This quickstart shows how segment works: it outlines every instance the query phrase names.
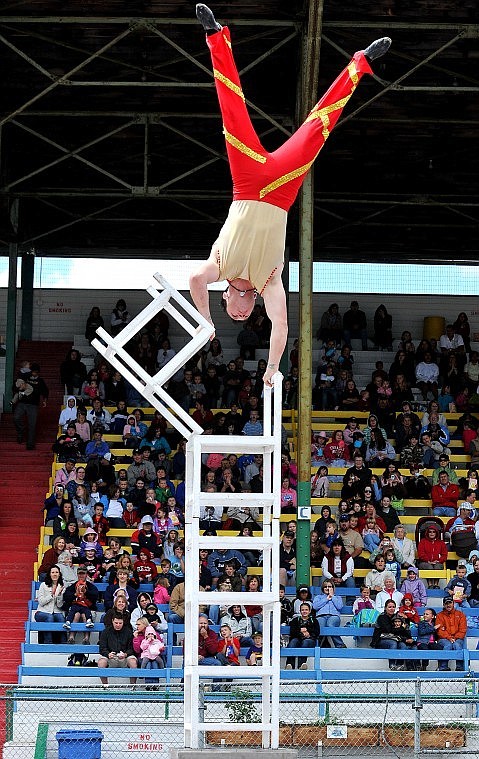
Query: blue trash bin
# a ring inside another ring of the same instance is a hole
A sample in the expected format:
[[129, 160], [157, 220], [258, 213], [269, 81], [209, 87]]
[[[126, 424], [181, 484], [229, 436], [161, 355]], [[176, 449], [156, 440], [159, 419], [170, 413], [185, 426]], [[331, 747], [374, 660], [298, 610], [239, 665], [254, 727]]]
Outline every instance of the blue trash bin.
[[101, 743], [104, 737], [102, 731], [93, 729], [89, 730], [64, 729], [56, 732], [56, 738], [58, 742], [58, 759], [101, 759]]

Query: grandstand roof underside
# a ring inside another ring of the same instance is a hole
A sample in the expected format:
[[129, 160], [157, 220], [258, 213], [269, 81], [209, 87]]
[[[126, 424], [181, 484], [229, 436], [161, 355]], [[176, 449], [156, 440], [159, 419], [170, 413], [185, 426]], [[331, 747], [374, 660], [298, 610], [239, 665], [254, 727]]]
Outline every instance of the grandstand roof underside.
[[[90, 256], [205, 257], [226, 215], [231, 196], [231, 185], [207, 50], [191, 2], [96, 0], [11, 1], [0, 7], [0, 39], [1, 179], [0, 236], [4, 251], [17, 238], [21, 250], [34, 247], [40, 255]], [[477, 259], [479, 210], [479, 151], [476, 147], [479, 123], [479, 30], [476, 0], [324, 0], [320, 45], [319, 92], [324, 92], [352, 53], [385, 33], [393, 38], [393, 49], [375, 65], [376, 78], [365, 77], [319, 159], [315, 173], [314, 248], [316, 260], [473, 262]], [[253, 106], [253, 121], [268, 150], [278, 146], [295, 125], [302, 27], [309, 0], [236, 0], [232, 5], [211, 1], [219, 21], [229, 21], [246, 97]], [[298, 257], [298, 203], [290, 213], [288, 233], [291, 261]], [[18, 238], [12, 224], [18, 208]]]

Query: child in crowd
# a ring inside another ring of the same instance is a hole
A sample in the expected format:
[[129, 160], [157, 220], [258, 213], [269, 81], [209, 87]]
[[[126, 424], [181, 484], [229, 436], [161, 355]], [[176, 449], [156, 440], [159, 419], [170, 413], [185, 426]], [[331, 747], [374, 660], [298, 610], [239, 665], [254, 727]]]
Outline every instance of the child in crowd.
[[154, 597], [155, 604], [161, 605], [168, 604], [170, 600], [170, 594], [169, 590], [170, 584], [168, 580], [165, 576], [159, 576], [157, 577], [155, 582]]
[[253, 640], [253, 644], [248, 650], [246, 657], [246, 662], [248, 666], [261, 666], [263, 657], [263, 640], [262, 633], [258, 631], [252, 635]]
[[395, 577], [397, 585], [400, 581], [401, 577], [401, 564], [397, 559], [395, 553], [394, 548], [387, 548], [384, 554], [385, 562], [385, 567], [386, 571], [392, 573]]
[[98, 534], [92, 527], [88, 527], [85, 531], [80, 546], [79, 551], [79, 555], [82, 560], [85, 557], [87, 548], [91, 548], [95, 551], [95, 555], [99, 558], [103, 558], [103, 551], [102, 547], [98, 541]]
[[367, 585], [362, 585], [360, 591], [360, 595], [354, 602], [352, 608], [352, 614], [354, 615], [360, 612], [364, 609], [370, 609], [374, 610], [375, 606], [374, 602], [371, 598], [371, 590]]
[[365, 548], [371, 553], [377, 548], [383, 536], [383, 533], [377, 524], [374, 516], [372, 517], [367, 517], [366, 520], [365, 526], [362, 531], [362, 536]]
[[[418, 631], [416, 644], [418, 649], [435, 650], [441, 649], [437, 638], [437, 631], [441, 625], [436, 624], [436, 612], [431, 608], [425, 608], [423, 617], [418, 624]], [[421, 670], [426, 671], [429, 661], [426, 659], [421, 661]]]
[[413, 598], [413, 603], [415, 607], [419, 609], [425, 606], [427, 602], [427, 592], [424, 583], [419, 577], [419, 570], [414, 566], [410, 566], [407, 570], [406, 578], [403, 582], [400, 588], [400, 592], [404, 594], [411, 594]]
[[321, 546], [324, 552], [324, 553], [328, 553], [330, 549], [333, 542], [337, 539], [339, 535], [336, 522], [335, 521], [331, 521], [326, 524], [325, 533], [321, 541]]
[[126, 528], [138, 528], [139, 523], [140, 519], [138, 512], [134, 505], [131, 501], [127, 501], [125, 507], [123, 511], [122, 516]]
[[104, 504], [100, 501], [96, 503], [94, 508], [93, 523], [93, 529], [96, 530], [98, 537], [98, 542], [100, 546], [104, 546], [108, 543], [106, 537], [110, 527], [108, 520], [104, 516]]
[[319, 466], [317, 473], [313, 477], [311, 483], [311, 497], [318, 498], [328, 497], [329, 493], [330, 482], [328, 476], [328, 466]]
[[312, 598], [311, 594], [310, 589], [307, 585], [301, 585], [297, 590], [296, 598], [293, 605], [293, 610], [294, 616], [299, 616], [300, 606], [304, 603], [309, 604], [311, 610], [312, 608]]
[[104, 571], [104, 574], [108, 573], [115, 568], [116, 561], [115, 554], [112, 548], [108, 547], [104, 551], [103, 558], [103, 562], [102, 567]]
[[154, 582], [158, 574], [156, 565], [152, 560], [151, 552], [146, 548], [140, 548], [136, 562], [134, 564], [134, 571], [137, 573], [140, 583], [149, 583]]
[[220, 631], [220, 637], [218, 643], [218, 648], [217, 653], [221, 656], [222, 663], [233, 666], [239, 666], [240, 643], [239, 639], [233, 636], [231, 628], [229, 624], [221, 624]]
[[184, 563], [184, 549], [181, 543], [177, 543], [174, 547], [174, 554], [171, 561], [171, 567], [170, 572], [177, 578], [184, 578], [184, 572], [185, 568]]
[[84, 564], [87, 569], [87, 579], [93, 583], [101, 581], [102, 575], [103, 577], [102, 559], [97, 556], [93, 547], [87, 547], [85, 553]]
[[[150, 625], [145, 628], [144, 639], [140, 642], [141, 658], [141, 669], [163, 669], [165, 665], [162, 657], [162, 653], [165, 649], [163, 637]], [[154, 679], [147, 682], [159, 682]]]
[[465, 575], [467, 571], [465, 562], [459, 562], [455, 574], [448, 583], [445, 588], [445, 593], [452, 597], [456, 607], [470, 608], [468, 600], [471, 593], [471, 584]]
[[[94, 623], [91, 609], [93, 602], [89, 594], [86, 578], [86, 569], [83, 565], [78, 568], [78, 579], [74, 587], [74, 596], [63, 625], [64, 629], [71, 630], [71, 624], [81, 621], [85, 623], [86, 628], [90, 629], [94, 627]], [[74, 643], [74, 634], [70, 633], [68, 641]], [[80, 569], [82, 571], [80, 576]]]
[[414, 605], [413, 597], [411, 593], [406, 593], [403, 597], [398, 613], [407, 620], [409, 625], [412, 624], [418, 624], [420, 619], [417, 611]]

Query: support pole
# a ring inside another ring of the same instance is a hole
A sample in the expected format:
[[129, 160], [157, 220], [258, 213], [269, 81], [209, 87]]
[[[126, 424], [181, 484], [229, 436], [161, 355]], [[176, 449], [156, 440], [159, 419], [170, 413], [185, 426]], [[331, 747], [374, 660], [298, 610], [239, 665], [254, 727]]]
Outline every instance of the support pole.
[[21, 323], [20, 338], [24, 340], [32, 340], [33, 312], [33, 291], [34, 273], [35, 255], [32, 249], [22, 254], [21, 288], [22, 290], [22, 302]]
[[[296, 584], [310, 584], [310, 514], [311, 491], [310, 487], [311, 451], [312, 354], [313, 224], [313, 205], [314, 189], [313, 172], [311, 171], [304, 181], [300, 197], [299, 283], [299, 375], [298, 446], [297, 539], [296, 543], [297, 559]], [[310, 0], [307, 27], [303, 36], [303, 46], [300, 105], [297, 121], [302, 121], [316, 101], [323, 4], [322, 0]]]
[[[17, 277], [18, 243], [16, 242], [9, 243], [9, 264], [7, 294], [7, 309], [6, 332], [5, 340], [6, 346], [5, 379], [5, 389], [3, 403], [4, 411], [11, 411], [12, 388], [14, 377], [15, 358], [16, 350], [16, 322], [17, 300]], [[19, 202], [17, 198], [12, 204], [10, 211], [10, 218], [15, 237], [18, 233], [19, 207]]]

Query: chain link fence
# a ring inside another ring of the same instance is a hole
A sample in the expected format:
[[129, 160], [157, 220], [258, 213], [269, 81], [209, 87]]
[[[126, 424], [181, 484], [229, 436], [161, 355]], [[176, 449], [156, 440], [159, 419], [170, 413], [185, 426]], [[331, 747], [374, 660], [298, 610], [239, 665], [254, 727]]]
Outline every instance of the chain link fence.
[[[364, 759], [388, 756], [404, 759], [430, 753], [438, 753], [457, 758], [479, 753], [479, 698], [476, 679], [442, 680], [283, 681], [280, 687], [280, 747], [296, 749], [300, 758], [360, 756]], [[0, 699], [6, 730], [3, 759], [84, 759], [143, 758], [150, 754], [162, 759], [169, 759], [170, 749], [183, 748], [183, 685], [157, 686], [159, 690], [147, 690], [144, 685], [111, 685], [106, 691], [99, 687], [52, 687], [2, 686]], [[261, 745], [261, 733], [247, 730], [245, 723], [261, 722], [261, 695], [259, 686], [249, 681], [242, 683], [212, 681], [201, 684], [199, 721], [227, 724], [232, 730], [206, 730], [202, 737], [202, 747], [221, 753], [221, 748], [239, 747], [255, 749]]]

